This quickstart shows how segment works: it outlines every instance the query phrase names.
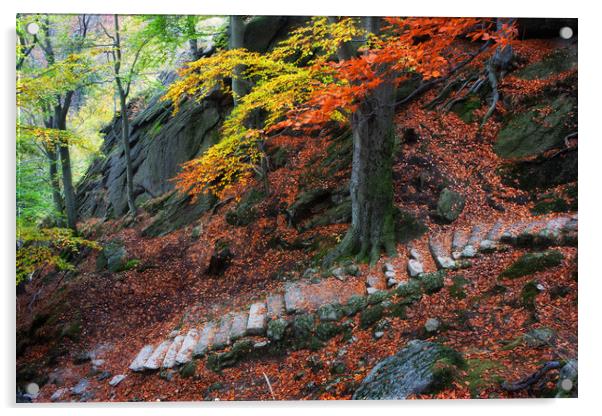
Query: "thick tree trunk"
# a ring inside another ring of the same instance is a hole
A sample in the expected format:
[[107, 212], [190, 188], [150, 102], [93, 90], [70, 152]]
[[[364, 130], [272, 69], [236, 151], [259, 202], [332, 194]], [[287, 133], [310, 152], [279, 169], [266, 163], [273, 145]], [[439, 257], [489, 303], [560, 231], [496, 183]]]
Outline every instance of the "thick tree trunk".
[[325, 263], [328, 264], [340, 257], [354, 255], [360, 260], [368, 260], [372, 263], [377, 261], [383, 248], [391, 255], [395, 252], [396, 242], [392, 179], [392, 163], [394, 143], [393, 117], [394, 113], [395, 87], [392, 82], [385, 82], [375, 89], [360, 105], [352, 117], [353, 157], [350, 187], [352, 206], [352, 222], [350, 228], [340, 245], [326, 257]]
[[129, 139], [129, 123], [127, 115], [127, 110], [126, 97], [120, 92], [121, 115], [122, 125], [122, 143], [124, 150], [124, 155], [126, 163], [126, 191], [129, 210], [132, 217], [135, 217], [137, 213], [137, 209], [135, 204], [133, 188], [133, 172]]
[[[229, 48], [232, 49], [242, 48], [244, 45], [244, 37], [245, 25], [243, 16], [231, 15], [230, 18], [230, 31]], [[232, 90], [234, 94], [234, 104], [237, 105], [239, 99], [248, 93], [248, 83], [241, 77], [244, 70], [244, 66], [240, 65], [235, 68], [232, 80]]]

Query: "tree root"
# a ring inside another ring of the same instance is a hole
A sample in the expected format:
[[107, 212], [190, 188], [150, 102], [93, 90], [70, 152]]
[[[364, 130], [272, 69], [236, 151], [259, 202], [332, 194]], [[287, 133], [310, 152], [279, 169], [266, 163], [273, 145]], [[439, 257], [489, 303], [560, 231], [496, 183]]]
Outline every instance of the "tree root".
[[558, 361], [547, 361], [542, 367], [532, 374], [519, 381], [512, 383], [507, 382], [503, 382], [501, 387], [505, 390], [510, 392], [514, 392], [522, 390], [528, 388], [536, 383], [550, 371], [554, 369], [558, 369], [561, 367], [561, 363]]

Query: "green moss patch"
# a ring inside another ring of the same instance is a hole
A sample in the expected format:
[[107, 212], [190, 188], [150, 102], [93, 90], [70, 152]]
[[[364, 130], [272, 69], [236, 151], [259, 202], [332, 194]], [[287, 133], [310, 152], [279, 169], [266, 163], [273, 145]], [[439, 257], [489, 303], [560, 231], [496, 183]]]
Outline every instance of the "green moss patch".
[[562, 263], [563, 257], [562, 253], [556, 250], [548, 250], [548, 251], [536, 253], [527, 253], [522, 256], [508, 268], [499, 275], [499, 278], [508, 278], [513, 279], [528, 275], [554, 267], [558, 266]]

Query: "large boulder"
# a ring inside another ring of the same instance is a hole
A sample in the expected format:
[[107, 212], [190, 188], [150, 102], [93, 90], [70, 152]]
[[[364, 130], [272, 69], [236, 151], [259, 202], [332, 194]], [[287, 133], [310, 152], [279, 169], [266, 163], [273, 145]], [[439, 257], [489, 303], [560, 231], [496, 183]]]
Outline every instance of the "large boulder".
[[445, 188], [441, 193], [438, 200], [436, 213], [438, 217], [447, 222], [452, 222], [456, 220], [464, 208], [465, 204], [465, 198], [459, 193], [449, 189], [450, 188]]
[[419, 340], [412, 340], [399, 352], [395, 355], [387, 358], [377, 364], [363, 381], [355, 392], [352, 398], [362, 400], [402, 400], [413, 394], [418, 394], [438, 391], [449, 385], [455, 376], [457, 369], [465, 367], [465, 362], [461, 354], [454, 350], [441, 344]]
[[498, 134], [493, 150], [500, 156], [507, 159], [517, 159], [541, 154], [549, 149], [564, 146], [564, 138], [569, 134], [576, 114], [576, 103], [574, 99], [566, 95], [561, 95], [552, 100], [544, 99], [540, 100], [540, 104], [529, 108], [527, 111], [513, 114]]

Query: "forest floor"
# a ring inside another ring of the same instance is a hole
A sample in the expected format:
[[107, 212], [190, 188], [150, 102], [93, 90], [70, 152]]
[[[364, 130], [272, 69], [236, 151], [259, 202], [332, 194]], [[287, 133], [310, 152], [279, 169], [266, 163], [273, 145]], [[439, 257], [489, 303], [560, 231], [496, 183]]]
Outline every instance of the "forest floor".
[[[141, 231], [152, 218], [143, 212], [134, 226], [125, 227], [122, 219], [101, 223], [93, 219], [79, 226], [101, 241], [122, 239], [130, 257], [140, 260], [140, 267], [118, 273], [96, 272], [96, 253], [83, 257], [77, 265], [77, 275], [63, 278], [58, 273], [32, 283], [17, 299], [17, 331], [27, 331], [37, 315], [50, 314], [52, 324], [42, 326], [41, 338], [51, 339], [57, 325], [78, 321], [81, 327], [78, 336], [63, 338], [59, 345], [41, 342], [28, 347], [17, 361], [18, 368], [34, 365], [59, 350], [56, 359], [35, 369], [51, 378], [42, 388], [38, 401], [48, 401], [59, 385], [73, 386], [83, 377], [89, 377], [92, 364], [73, 364], [76, 353], [104, 347], [102, 370], [128, 377], [115, 388], [90, 376], [95, 394], [91, 401], [123, 401], [272, 400], [265, 377], [269, 378], [275, 399], [350, 399], [355, 387], [378, 361], [396, 352], [420, 333], [427, 318], [436, 317], [449, 326], [441, 340], [462, 352], [470, 365], [459, 382], [435, 395], [423, 395], [415, 398], [528, 397], [530, 392], [509, 393], [500, 388], [499, 380], [515, 381], [534, 372], [546, 360], [577, 357], [577, 314], [576, 247], [558, 248], [564, 255], [562, 266], [502, 283], [506, 290], [497, 292], [499, 274], [528, 249], [511, 249], [476, 258], [471, 268], [450, 273], [443, 291], [424, 297], [408, 311], [405, 319], [392, 318], [385, 336], [375, 341], [372, 329], [353, 328], [353, 345], [335, 336], [319, 351], [302, 350], [244, 361], [217, 374], [199, 364], [195, 377], [166, 380], [155, 375], [124, 373], [141, 346], [164, 338], [176, 328], [187, 329], [202, 316], [219, 316], [228, 308], [245, 305], [283, 287], [287, 281], [298, 279], [322, 246], [313, 250], [275, 248], [269, 241], [276, 236], [290, 244], [299, 239], [335, 243], [344, 233], [348, 224], [320, 226], [301, 232], [289, 225], [286, 216], [275, 207], [290, 206], [302, 188], [339, 187], [349, 180], [348, 166], [332, 174], [319, 170], [317, 161], [327, 156], [330, 140], [282, 136], [272, 144], [288, 149], [288, 163], [269, 174], [271, 195], [257, 205], [258, 217], [247, 226], [228, 225], [224, 213], [236, 203], [235, 199], [191, 225], [161, 237], [141, 237]], [[460, 228], [468, 229], [477, 222], [493, 223], [498, 217], [508, 221], [533, 219], [528, 193], [501, 183], [498, 171], [505, 163], [491, 148], [501, 124], [499, 116], [492, 117], [477, 136], [478, 125], [488, 106], [475, 109], [475, 120], [467, 124], [456, 113], [422, 108], [438, 94], [433, 90], [400, 110], [396, 115], [397, 135], [403, 138], [411, 128], [418, 139], [399, 144], [394, 165], [395, 204], [427, 224], [429, 235]], [[438, 223], [430, 214], [441, 183], [466, 195], [466, 206], [452, 226]], [[205, 273], [216, 242], [226, 237], [235, 256], [226, 271], [217, 277]], [[533, 349], [525, 345], [507, 346], [534, 326], [553, 328], [557, 338], [556, 344]], [[535, 62], [557, 47], [551, 42], [521, 41], [516, 50], [524, 65]], [[536, 298], [534, 311], [517, 304], [526, 283], [535, 279], [547, 289]], [[501, 86], [502, 93], [515, 94], [538, 86], [508, 77]], [[461, 274], [469, 283], [463, 288], [464, 296], [453, 295], [452, 279]], [[407, 245], [398, 245], [399, 256], [390, 260], [404, 271]], [[346, 370], [341, 374], [332, 374], [330, 363], [343, 362]], [[202, 224], [201, 238], [192, 238], [193, 227]], [[358, 279], [365, 279], [369, 266], [362, 263]], [[473, 63], [475, 69], [482, 65], [485, 56]], [[243, 194], [244, 189], [233, 189], [232, 196]], [[309, 363], [323, 362], [322, 368]], [[553, 388], [554, 380], [548, 380], [548, 387]], [[555, 296], [560, 289], [565, 296]]]

